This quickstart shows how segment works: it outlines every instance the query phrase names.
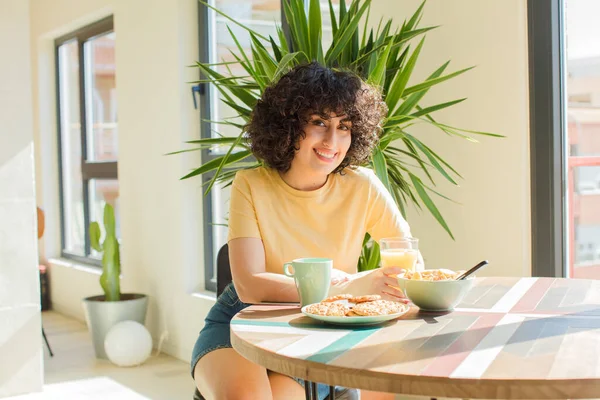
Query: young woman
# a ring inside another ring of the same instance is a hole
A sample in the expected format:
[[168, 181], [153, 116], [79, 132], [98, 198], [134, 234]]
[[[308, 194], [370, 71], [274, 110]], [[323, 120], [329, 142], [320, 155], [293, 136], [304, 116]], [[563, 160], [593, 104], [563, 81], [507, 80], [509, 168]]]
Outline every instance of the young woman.
[[[330, 293], [379, 294], [388, 300], [402, 300], [402, 294], [391, 286], [397, 282], [389, 275], [400, 271], [379, 269], [357, 275], [357, 263], [362, 247], [363, 238], [367, 232], [376, 240], [386, 237], [410, 236], [410, 230], [389, 193], [371, 170], [359, 166], [367, 161], [377, 141], [387, 109], [379, 91], [366, 83], [353, 73], [334, 70], [312, 63], [296, 67], [267, 89], [256, 105], [246, 129], [250, 146], [255, 156], [264, 161], [264, 167], [238, 172], [232, 184], [229, 217], [229, 255], [234, 284], [229, 285], [209, 313], [195, 346], [192, 359], [192, 373], [199, 391], [207, 399], [304, 399], [303, 381], [266, 370], [242, 357], [232, 349], [229, 337], [229, 323], [234, 315], [250, 304], [267, 301], [280, 302], [298, 302], [298, 296], [293, 279], [283, 275], [283, 263], [300, 257], [327, 257], [335, 260]], [[338, 388], [338, 399], [358, 398], [357, 391]], [[394, 396], [362, 392], [362, 399], [390, 398]], [[319, 385], [319, 399], [326, 399], [328, 391], [327, 385]]]

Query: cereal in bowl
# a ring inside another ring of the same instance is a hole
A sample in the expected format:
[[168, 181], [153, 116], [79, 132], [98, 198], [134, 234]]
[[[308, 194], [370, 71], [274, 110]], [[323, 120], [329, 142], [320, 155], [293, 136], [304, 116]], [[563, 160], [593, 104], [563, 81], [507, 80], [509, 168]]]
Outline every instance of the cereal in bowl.
[[409, 270], [401, 274], [397, 275], [398, 278], [402, 278], [406, 279], [415, 280], [436, 281], [453, 280], [461, 274], [465, 272], [464, 270], [460, 271], [454, 271], [446, 269], [431, 269], [433, 270], [413, 271]]
[[374, 300], [376, 301], [371, 301], [359, 303], [354, 306], [352, 310], [356, 314], [364, 316], [372, 316], [383, 315], [396, 314], [405, 311], [408, 306], [402, 303], [393, 301], [383, 300]]
[[351, 310], [348, 306], [340, 303], [330, 302], [324, 303], [317, 303], [307, 306], [306, 311], [308, 313], [323, 316], [344, 316]]

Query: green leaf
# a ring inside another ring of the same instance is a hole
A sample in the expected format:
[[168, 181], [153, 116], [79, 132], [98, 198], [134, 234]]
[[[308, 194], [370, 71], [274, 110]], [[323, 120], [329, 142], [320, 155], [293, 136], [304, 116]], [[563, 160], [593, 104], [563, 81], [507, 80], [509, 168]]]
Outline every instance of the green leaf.
[[210, 120], [206, 119], [202, 119], [203, 122], [220, 125], [227, 125], [235, 127], [239, 129], [243, 129], [244, 125], [235, 123], [230, 121], [229, 120], [229, 119], [234, 118], [243, 118], [243, 116], [239, 115], [237, 115], [237, 116], [229, 118], [223, 118], [223, 121]]
[[189, 152], [200, 151], [204, 149], [203, 147], [198, 147], [200, 148], [194, 148], [181, 150], [167, 153], [163, 154], [165, 155], [173, 155], [185, 153]]
[[406, 88], [403, 94], [404, 96], [430, 88], [432, 86], [436, 85], [470, 70], [475, 67], [469, 67], [444, 76], [428, 80], [419, 84]]
[[263, 89], [266, 85], [263, 79], [259, 76], [258, 71], [254, 68], [252, 68], [253, 63], [251, 63], [246, 54], [238, 39], [237, 38], [228, 26], [227, 27], [228, 31], [236, 46], [243, 59], [243, 62], [239, 56], [234, 53], [230, 49], [230, 53], [236, 58], [236, 60], [240, 62], [242, 66], [249, 74], [249, 75], [253, 77], [258, 85]]
[[261, 63], [260, 65], [264, 71], [269, 80], [272, 81], [274, 75], [277, 68], [277, 64], [270, 54], [268, 52], [264, 46], [258, 40], [255, 36], [251, 34], [251, 40], [253, 44], [253, 52], [255, 51], [258, 55], [258, 59]]
[[290, 50], [287, 40], [287, 39], [280, 25], [276, 25], [276, 29], [280, 44], [280, 48], [282, 52], [287, 54]]
[[[330, 16], [331, 25], [332, 27], [332, 31], [333, 37], [335, 37], [337, 33], [338, 28], [334, 10], [333, 7], [332, 0], [328, 0]], [[341, 0], [343, 1], [345, 0]]]
[[[236, 88], [235, 85], [230, 85], [225, 84], [216, 86], [220, 92], [226, 94], [226, 91], [228, 91], [249, 107], [253, 108], [256, 102], [256, 98], [251, 91], [243, 89]], [[204, 73], [217, 79], [225, 78], [224, 76], [209, 68], [204, 67], [203, 65], [199, 64], [199, 66]]]
[[345, 18], [347, 13], [346, 2], [346, 0], [340, 0], [339, 2], [339, 6], [340, 10], [339, 17], [340, 24], [339, 25], [341, 30], [341, 25]]
[[409, 115], [400, 115], [389, 118], [385, 124], [386, 128], [398, 126], [408, 121], [412, 120], [417, 119], [422, 116], [429, 116], [429, 114], [454, 105], [463, 102], [466, 98], [455, 100], [447, 102], [424, 108], [419, 108], [419, 110]]
[[450, 176], [440, 164], [436, 158], [428, 148], [420, 141], [411, 135], [406, 133], [406, 138], [412, 142], [429, 160], [430, 162], [437, 171], [444, 176], [447, 180], [455, 185], [459, 185]]
[[[414, 93], [407, 98], [400, 106], [397, 110], [389, 113], [394, 116], [401, 115], [405, 115], [409, 113], [425, 95], [428, 91], [428, 89], [425, 89], [419, 92]], [[428, 79], [434, 79], [440, 76], [448, 65], [449, 61], [441, 66], [428, 77]]]
[[376, 146], [373, 152], [373, 159], [374, 171], [386, 188], [387, 190], [391, 192], [390, 188], [390, 184], [388, 178], [386, 161], [384, 156], [380, 149]]
[[277, 62], [280, 62], [282, 58], [282, 53], [279, 47], [271, 36], [269, 36], [269, 41], [270, 41], [273, 52], [274, 55]]
[[[390, 36], [386, 38], [379, 44], [372, 48], [369, 48], [368, 43], [361, 55], [358, 59], [354, 60], [351, 65], [358, 65], [364, 62], [368, 58], [372, 56], [374, 52], [379, 51], [383, 46], [387, 45], [390, 41], [394, 43], [393, 49], [401, 49], [403, 45], [414, 37], [424, 33], [438, 27], [429, 27], [427, 28], [419, 29], [414, 31], [408, 32], [404, 34], [401, 33], [395, 36]], [[371, 30], [371, 36], [373, 33]]]
[[481, 135], [500, 138], [505, 138], [506, 136], [499, 134], [492, 133], [488, 132], [478, 131], [452, 127], [444, 124], [438, 124], [439, 126], [458, 131], [466, 132]]
[[233, 150], [236, 145], [240, 143], [243, 137], [243, 133], [239, 133], [241, 134], [237, 137], [237, 141], [228, 149], [227, 153], [223, 156], [221, 161], [215, 173], [209, 183], [205, 191], [204, 195], [207, 196], [220, 174], [224, 166], [231, 163], [229, 160]]
[[404, 68], [396, 76], [386, 97], [386, 102], [392, 114], [400, 99], [405, 96], [404, 92], [407, 84], [416, 64], [416, 62], [420, 54], [425, 38], [422, 38], [418, 45], [409, 58]]
[[385, 81], [385, 76], [387, 60], [392, 46], [388, 45], [384, 50], [380, 56], [373, 71], [372, 70], [369, 76], [369, 81], [373, 84], [380, 87], [384, 85]]
[[308, 31], [310, 48], [309, 53], [309, 57], [312, 59], [317, 59], [322, 58], [322, 54], [319, 58], [319, 52], [322, 35], [322, 26], [320, 6], [320, 0], [310, 0], [309, 7], [309, 14]]
[[290, 63], [293, 68], [294, 61], [302, 54], [299, 52], [295, 52], [293, 53], [289, 53], [285, 55], [279, 63], [274, 75], [274, 81], [276, 81], [284, 74], [288, 72], [290, 68]]
[[406, 137], [402, 139], [404, 143], [410, 152], [416, 156], [419, 166], [424, 172], [432, 184], [435, 184], [434, 180], [426, 166], [425, 162], [422, 161], [417, 150], [413, 144]]
[[[221, 137], [217, 138], [206, 138], [189, 141], [184, 142], [190, 144], [197, 144], [201, 147], [167, 153], [164, 155], [170, 155], [179, 154], [185, 152], [202, 150], [204, 149], [213, 147], [214, 145], [233, 144], [236, 142], [237, 137]], [[240, 147], [245, 147], [243, 144], [239, 144]]]
[[363, 21], [364, 26], [361, 43], [360, 46], [363, 50], [365, 46], [365, 40], [366, 42], [368, 36], [367, 33], [367, 28], [369, 24], [370, 11], [370, 7], [368, 7], [366, 15], [364, 23]]
[[[209, 161], [205, 163], [200, 167], [194, 170], [190, 173], [181, 178], [181, 180], [188, 179], [195, 176], [201, 175], [205, 173], [219, 168], [219, 167], [224, 160], [226, 160], [225, 165], [231, 164], [248, 157], [252, 155], [250, 151], [246, 150], [247, 151], [242, 151], [233, 153], [229, 152], [226, 155], [218, 157]], [[228, 149], [232, 151], [232, 148]]]
[[[370, 5], [371, 0], [366, 0], [362, 7], [360, 9], [355, 17], [351, 19], [347, 27], [345, 27], [342, 31], [342, 27], [338, 30], [338, 34], [339, 38], [336, 36], [334, 39], [334, 45], [330, 48], [325, 57], [325, 60], [328, 65], [334, 60], [336, 60], [341, 53], [348, 44], [353, 35], [358, 27], [360, 19], [366, 10]], [[342, 8], [343, 0], [340, 4], [340, 13]]]
[[426, 2], [424, 0], [415, 12], [409, 21], [406, 25], [406, 28], [410, 30], [410, 29], [414, 29], [412, 28], [417, 25], [421, 18], [423, 9]]
[[443, 218], [435, 204], [429, 196], [419, 178], [411, 173], [409, 175], [412, 183], [416, 190], [420, 198], [424, 204], [437, 221], [446, 231], [452, 239], [455, 239], [453, 235], [444, 218]]
[[303, 0], [288, 0], [283, 2], [284, 4], [284, 13], [285, 13], [289, 28], [293, 41], [294, 46], [293, 47], [294, 51], [304, 51], [309, 54], [308, 29], [305, 12], [304, 9]]
[[222, 98], [222, 102], [228, 105], [235, 110], [240, 113], [240, 115], [243, 119], [247, 120], [252, 110], [244, 108], [233, 102], [228, 100], [223, 100]]

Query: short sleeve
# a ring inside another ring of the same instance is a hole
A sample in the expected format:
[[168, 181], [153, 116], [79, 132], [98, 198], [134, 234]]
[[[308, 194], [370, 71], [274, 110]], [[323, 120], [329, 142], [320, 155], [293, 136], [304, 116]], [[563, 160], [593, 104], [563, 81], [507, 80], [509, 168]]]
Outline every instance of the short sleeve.
[[369, 174], [370, 187], [366, 226], [367, 231], [375, 241], [379, 242], [380, 239], [388, 237], [411, 237], [409, 225], [402, 215], [392, 196], [384, 185], [374, 173], [370, 170]]
[[228, 241], [238, 238], [246, 237], [261, 238], [261, 236], [253, 200], [252, 193], [250, 189], [250, 184], [245, 177], [242, 170], [235, 175], [231, 189], [229, 217], [228, 224]]

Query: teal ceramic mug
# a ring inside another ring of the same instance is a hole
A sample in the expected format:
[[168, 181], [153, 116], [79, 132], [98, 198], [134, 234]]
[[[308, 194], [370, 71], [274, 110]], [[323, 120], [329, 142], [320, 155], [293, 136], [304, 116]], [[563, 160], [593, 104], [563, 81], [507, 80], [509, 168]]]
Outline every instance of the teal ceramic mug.
[[289, 277], [293, 277], [297, 288], [302, 308], [306, 305], [320, 302], [327, 297], [331, 280], [331, 274], [333, 266], [333, 260], [328, 258], [300, 258], [284, 264], [284, 274]]

